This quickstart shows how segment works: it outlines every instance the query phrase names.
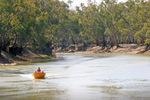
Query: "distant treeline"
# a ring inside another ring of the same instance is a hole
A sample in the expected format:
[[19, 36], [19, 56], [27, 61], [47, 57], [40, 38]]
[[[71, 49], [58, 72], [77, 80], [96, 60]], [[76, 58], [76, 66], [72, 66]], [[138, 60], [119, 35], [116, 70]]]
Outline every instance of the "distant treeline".
[[71, 44], [83, 44], [87, 46], [92, 44], [104, 46], [119, 46], [119, 44], [124, 44], [135, 43], [141, 45], [145, 45], [149, 46], [150, 42], [150, 1], [140, 0], [129, 0], [125, 2], [121, 3], [116, 0], [104, 0], [98, 5], [94, 2], [88, 1], [88, 7], [82, 4], [74, 10], [69, 9], [69, 5], [73, 2], [70, 0], [66, 3], [58, 0], [0, 0], [0, 52], [3, 50], [11, 53], [15, 55], [21, 52], [22, 49], [28, 47], [34, 51], [38, 51], [43, 52], [47, 48], [58, 45], [63, 47], [68, 46]]

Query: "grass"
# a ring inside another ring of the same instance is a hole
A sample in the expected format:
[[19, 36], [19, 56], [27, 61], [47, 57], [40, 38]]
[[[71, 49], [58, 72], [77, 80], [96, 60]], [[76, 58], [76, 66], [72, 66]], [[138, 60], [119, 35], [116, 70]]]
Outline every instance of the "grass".
[[33, 57], [36, 59], [47, 59], [45, 60], [49, 59], [52, 59], [54, 57], [46, 56], [42, 57], [44, 56], [40, 57]]
[[54, 57], [46, 56], [35, 56], [35, 58], [34, 56], [32, 60], [30, 60], [24, 61], [20, 63], [17, 63], [17, 65], [25, 65], [35, 63], [47, 62], [52, 60], [53, 58]]

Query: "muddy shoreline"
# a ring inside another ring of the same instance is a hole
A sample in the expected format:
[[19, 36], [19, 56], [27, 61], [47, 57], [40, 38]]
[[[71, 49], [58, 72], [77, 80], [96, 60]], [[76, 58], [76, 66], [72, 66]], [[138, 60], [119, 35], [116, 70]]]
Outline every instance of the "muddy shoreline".
[[62, 50], [59, 48], [56, 49], [56, 52], [61, 53], [75, 53], [73, 52], [78, 53], [109, 53], [124, 54], [150, 54], [150, 48], [146, 46], [140, 46], [136, 44], [120, 44], [119, 47], [114, 46], [112, 47], [107, 47], [97, 46], [87, 47], [87, 48], [83, 50], [82, 48], [82, 50], [78, 49], [83, 47], [78, 47], [77, 45], [73, 45], [68, 47], [67, 48]]
[[22, 53], [22, 55], [19, 55], [15, 56], [6, 52], [2, 51], [1, 53], [0, 60], [0, 66], [13, 65], [25, 64], [29, 63], [44, 62], [50, 60], [52, 60], [54, 57], [49, 56], [41, 54], [34, 53], [29, 50], [23, 50]]
[[[96, 46], [88, 47], [87, 48], [83, 50], [84, 49], [78, 49], [83, 47], [79, 47], [75, 45], [74, 46], [70, 46], [62, 50], [59, 48], [58, 48], [55, 50], [56, 54], [59, 53], [82, 53], [87, 54], [85, 53], [89, 54], [91, 53], [98, 54], [102, 53], [103, 54], [139, 54], [150, 55], [150, 48], [148, 48], [145, 46], [140, 46], [136, 44], [120, 44], [119, 47], [113, 46], [115, 47], [106, 47], [104, 48], [100, 46]], [[27, 63], [37, 62], [46, 61], [54, 58], [55, 57], [51, 57], [46, 55], [38, 54], [34, 53], [29, 50], [24, 50], [20, 56], [19, 55], [15, 56], [9, 54], [5, 52], [2, 52], [2, 57], [0, 57], [0, 64], [1, 66], [8, 65], [13, 65]]]

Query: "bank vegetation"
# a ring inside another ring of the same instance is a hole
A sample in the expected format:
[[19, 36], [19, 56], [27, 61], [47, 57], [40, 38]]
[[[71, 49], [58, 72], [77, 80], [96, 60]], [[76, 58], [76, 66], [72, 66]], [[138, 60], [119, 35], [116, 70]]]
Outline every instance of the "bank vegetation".
[[76, 7], [76, 9], [70, 9], [69, 6], [73, 2], [70, 0], [68, 0], [68, 4], [62, 1], [56, 0], [0, 0], [0, 56], [2, 60], [4, 58], [2, 54], [3, 52], [13, 55], [13, 56], [22, 55], [22, 51], [28, 48], [33, 52], [34, 52], [46, 55], [52, 55], [52, 51], [55, 47], [60, 48], [62, 51], [72, 45], [82, 46], [81, 52], [85, 48], [91, 47], [93, 45], [102, 47], [101, 50], [109, 49], [114, 48], [119, 48], [122, 46], [119, 44], [135, 44], [139, 46], [145, 46], [145, 51], [149, 51], [150, 41], [150, 0], [128, 0], [125, 2], [117, 2], [117, 0], [104, 0], [99, 4], [90, 0], [88, 0], [87, 6], [81, 2], [81, 5]]

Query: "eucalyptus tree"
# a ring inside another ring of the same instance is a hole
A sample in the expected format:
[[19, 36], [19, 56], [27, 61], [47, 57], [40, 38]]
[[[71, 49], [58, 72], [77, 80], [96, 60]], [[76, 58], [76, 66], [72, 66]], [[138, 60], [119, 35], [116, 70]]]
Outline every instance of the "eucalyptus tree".
[[121, 42], [122, 43], [136, 43], [137, 39], [134, 37], [135, 33], [139, 28], [140, 23], [139, 22], [138, 18], [139, 6], [140, 8], [139, 3], [135, 2], [137, 1], [130, 0], [124, 3], [120, 3], [121, 8], [123, 12], [122, 12], [121, 16], [122, 16], [120, 20], [118, 22], [118, 26], [119, 30], [121, 33], [121, 38], [120, 36]]
[[137, 14], [138, 18], [137, 16], [138, 22], [137, 21], [138, 26], [138, 30], [136, 32], [135, 37], [137, 38], [138, 42], [142, 44], [146, 44], [148, 47], [150, 44], [150, 1], [146, 1], [146, 2], [143, 0], [141, 1], [139, 1], [138, 8], [139, 10]]
[[104, 34], [105, 29], [104, 26], [99, 18], [99, 12], [97, 6], [97, 5], [89, 1], [88, 5], [89, 5], [88, 7], [82, 6], [82, 11], [81, 16], [82, 16], [79, 20], [83, 27], [83, 29], [81, 33], [83, 35], [87, 37], [89, 41], [90, 43], [90, 41], [94, 43], [98, 46], [100, 45], [105, 46], [106, 46]]
[[120, 3], [121, 8], [123, 12], [122, 12], [121, 16], [122, 16], [120, 20], [118, 22], [118, 28], [121, 33], [121, 37], [120, 38], [122, 42], [120, 43], [136, 43], [138, 42], [140, 44], [144, 44], [146, 42], [147, 44], [149, 40], [146, 35], [146, 34], [148, 30], [149, 16], [149, 1], [146, 1], [146, 2], [143, 0], [138, 0], [132, 1], [134, 0], [128, 0], [128, 1], [124, 3]]
[[1, 52], [1, 51], [5, 49], [6, 45], [9, 44], [9, 34], [11, 30], [10, 28], [11, 28], [10, 24], [8, 20], [9, 19], [9, 15], [12, 14], [10, 13], [14, 11], [12, 10], [10, 4], [9, 6], [9, 2], [8, 4], [6, 3], [11, 1], [9, 0], [1, 0], [0, 3], [0, 54]]
[[53, 45], [61, 44], [62, 40], [65, 38], [66, 34], [66, 25], [68, 18], [69, 9], [67, 8], [69, 8], [67, 4], [63, 2], [60, 2], [56, 0], [52, 0], [54, 1], [49, 2], [49, 7], [48, 5], [46, 10], [48, 13], [48, 20], [46, 24], [47, 24], [47, 28], [45, 33], [47, 37], [47, 40], [49, 40], [49, 42], [53, 42], [55, 44]]
[[117, 1], [115, 0], [103, 0], [101, 4], [99, 6], [101, 14], [100, 12], [100, 18], [103, 23], [103, 24], [105, 27], [106, 28], [105, 33], [106, 34], [110, 37], [110, 40], [108, 41], [112, 42], [109, 44], [114, 45], [118, 47], [119, 45], [118, 40], [120, 33], [117, 26], [117, 22], [121, 19], [121, 13], [122, 11], [118, 5]]
[[48, 48], [52, 46], [52, 44], [57, 43], [58, 43], [60, 39], [61, 39], [63, 34], [61, 34], [62, 30], [62, 24], [65, 19], [65, 18], [67, 15], [66, 14], [68, 11], [68, 5], [63, 2], [59, 2], [59, 0], [34, 0], [35, 2], [36, 9], [35, 13], [36, 17], [36, 22], [33, 28], [33, 33], [35, 33], [32, 43], [32, 46], [35, 51], [37, 49], [41, 51], [45, 49], [45, 47]]
[[68, 14], [68, 20], [66, 20], [66, 31], [67, 35], [65, 36], [68, 36], [69, 41], [67, 42], [70, 42], [72, 44], [78, 44], [80, 41], [81, 36], [80, 36], [79, 32], [80, 34], [80, 27], [79, 20], [77, 20], [81, 17], [77, 14], [78, 13], [73, 10], [70, 10]]
[[18, 48], [22, 49], [24, 47], [29, 46], [32, 48], [38, 48], [41, 50], [49, 43], [51, 46], [52, 41], [56, 40], [59, 38], [61, 38], [61, 36], [57, 36], [61, 34], [61, 27], [62, 27], [60, 23], [63, 23], [63, 21], [66, 15], [65, 13], [67, 10], [68, 9], [66, 4], [57, 0], [50, 0], [52, 1], [46, 0], [1, 0], [0, 3], [0, 51], [2, 50], [6, 50], [6, 46], [9, 47], [10, 47], [10, 52], [11, 52], [16, 55], [16, 49]]
[[[25, 45], [26, 45], [27, 41], [30, 40], [31, 32], [30, 26], [31, 26], [33, 21], [32, 21], [34, 17], [32, 16], [34, 16], [33, 11], [34, 13], [34, 7], [33, 3], [29, 0], [24, 1], [22, 0], [2, 0], [0, 1], [1, 7], [1, 24], [1, 28], [0, 26], [1, 31], [0, 38], [1, 36], [1, 41], [0, 41], [4, 48], [5, 48], [5, 44], [7, 44], [7, 46], [11, 46], [13, 48], [17, 47], [21, 47]], [[14, 49], [12, 53], [16, 54]]]

